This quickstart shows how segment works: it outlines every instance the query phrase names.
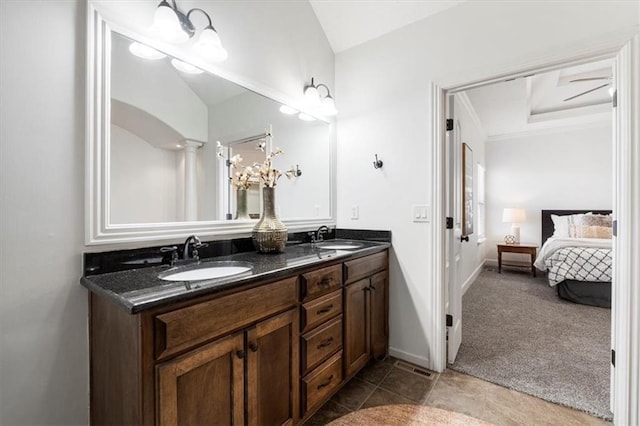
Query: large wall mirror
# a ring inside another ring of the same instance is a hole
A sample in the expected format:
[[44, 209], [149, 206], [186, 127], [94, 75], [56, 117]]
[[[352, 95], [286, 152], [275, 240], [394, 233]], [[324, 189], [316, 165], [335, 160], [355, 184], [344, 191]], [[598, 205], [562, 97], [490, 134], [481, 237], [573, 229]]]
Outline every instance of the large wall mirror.
[[261, 213], [261, 190], [257, 181], [252, 181], [247, 190], [248, 217], [236, 218], [236, 190], [230, 179], [234, 172], [229, 161], [234, 155], [241, 155], [244, 165], [263, 162], [266, 151], [280, 148], [285, 152], [273, 162], [281, 170], [297, 169], [299, 175], [289, 180], [283, 176], [277, 184], [276, 208], [284, 222], [293, 230], [333, 222], [332, 130], [330, 123], [322, 120], [304, 121], [280, 111], [282, 103], [259, 93], [259, 88], [248, 89], [201, 66], [193, 66], [177, 52], [168, 53], [154, 46], [162, 55], [154, 59], [138, 56], [135, 50], [154, 43], [103, 18], [96, 10], [89, 13], [90, 41], [87, 201], [87, 244], [93, 244], [178, 238], [192, 232], [202, 235], [224, 235], [248, 233]]

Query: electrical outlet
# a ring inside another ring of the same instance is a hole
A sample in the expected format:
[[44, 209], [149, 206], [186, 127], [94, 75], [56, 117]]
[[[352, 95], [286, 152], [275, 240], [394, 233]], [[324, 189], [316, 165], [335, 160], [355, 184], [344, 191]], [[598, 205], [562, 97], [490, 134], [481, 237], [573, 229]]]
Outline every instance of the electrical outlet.
[[414, 205], [412, 208], [412, 218], [413, 222], [430, 222], [430, 207], [426, 205]]
[[351, 210], [351, 219], [354, 220], [358, 220], [359, 218], [359, 206], [357, 205], [352, 205]]

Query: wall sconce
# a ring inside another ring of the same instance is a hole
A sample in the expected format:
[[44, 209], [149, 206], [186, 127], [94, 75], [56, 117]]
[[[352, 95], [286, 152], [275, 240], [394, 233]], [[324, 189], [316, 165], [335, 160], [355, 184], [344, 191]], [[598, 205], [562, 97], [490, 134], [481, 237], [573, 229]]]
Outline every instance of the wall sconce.
[[526, 221], [526, 214], [524, 209], [516, 208], [504, 208], [503, 212], [502, 221], [505, 223], [512, 223], [510, 235], [505, 236], [505, 242], [508, 244], [520, 244], [520, 229], [518, 224]]
[[205, 59], [214, 62], [219, 62], [223, 61], [227, 58], [228, 54], [222, 45], [219, 35], [213, 26], [212, 21], [208, 13], [199, 8], [194, 8], [190, 10], [185, 14], [178, 10], [175, 0], [172, 0], [172, 5], [169, 4], [167, 0], [162, 0], [158, 6], [154, 15], [154, 20], [150, 31], [156, 36], [167, 42], [178, 43], [186, 42], [195, 35], [196, 29], [191, 19], [191, 14], [197, 11], [205, 15], [208, 21], [208, 25], [201, 31], [198, 39], [193, 48]]
[[[304, 97], [306, 101], [311, 108], [316, 108], [320, 114], [328, 116], [335, 116], [338, 112], [335, 106], [335, 102], [331, 96], [329, 88], [324, 84], [315, 84], [313, 77], [310, 84], [304, 87]], [[323, 98], [320, 94], [319, 88], [323, 88], [328, 92]]]

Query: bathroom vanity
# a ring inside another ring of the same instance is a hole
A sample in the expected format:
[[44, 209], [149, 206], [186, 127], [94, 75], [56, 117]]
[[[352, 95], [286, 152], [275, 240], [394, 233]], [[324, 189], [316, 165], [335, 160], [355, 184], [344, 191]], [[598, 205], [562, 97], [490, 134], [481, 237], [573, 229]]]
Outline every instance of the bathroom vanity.
[[244, 253], [228, 256], [222, 260], [247, 262], [255, 265], [251, 272], [219, 280], [184, 282], [167, 282], [157, 278], [168, 267], [155, 267], [84, 277], [83, 284], [90, 289], [89, 302], [91, 424], [185, 425], [194, 424], [297, 424], [310, 416], [373, 357], [383, 358], [388, 352], [388, 243], [358, 242], [358, 248], [348, 250], [326, 250], [304, 244], [287, 248], [284, 254], [270, 255]]

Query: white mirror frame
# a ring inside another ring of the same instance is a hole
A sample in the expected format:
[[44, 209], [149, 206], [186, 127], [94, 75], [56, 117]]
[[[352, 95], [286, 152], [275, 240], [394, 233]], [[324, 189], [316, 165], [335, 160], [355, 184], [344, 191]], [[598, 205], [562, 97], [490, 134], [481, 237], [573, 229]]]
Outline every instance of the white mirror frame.
[[[85, 245], [146, 242], [176, 239], [192, 234], [214, 237], [210, 239], [248, 236], [257, 220], [237, 221], [213, 221], [119, 224], [109, 224], [110, 198], [110, 160], [109, 156], [110, 140], [110, 69], [111, 32], [114, 31], [153, 47], [181, 60], [191, 63], [208, 72], [237, 84], [282, 104], [296, 104], [291, 98], [273, 89], [220, 69], [198, 58], [188, 57], [178, 48], [144, 36], [118, 23], [114, 15], [107, 10], [97, 10], [98, 5], [89, 2], [88, 6], [87, 33], [87, 82], [85, 176]], [[322, 117], [314, 116], [330, 125], [329, 209], [330, 217], [306, 218], [282, 218], [290, 232], [310, 230], [322, 225], [336, 226], [336, 190], [335, 171], [336, 157], [334, 124]]]

